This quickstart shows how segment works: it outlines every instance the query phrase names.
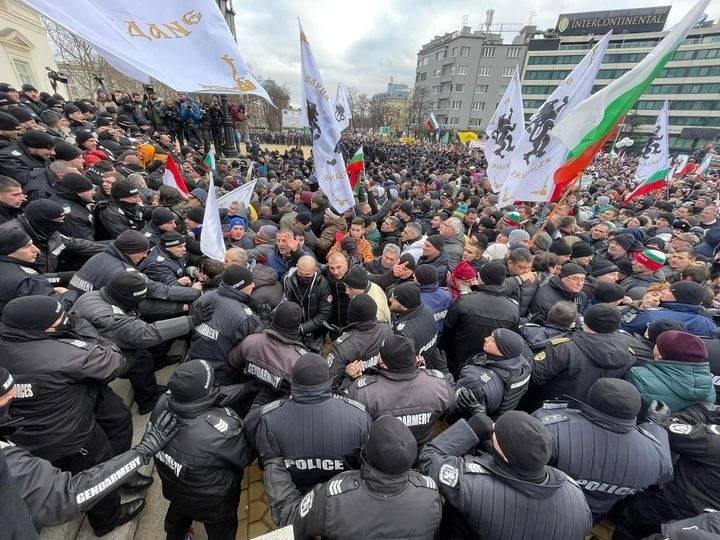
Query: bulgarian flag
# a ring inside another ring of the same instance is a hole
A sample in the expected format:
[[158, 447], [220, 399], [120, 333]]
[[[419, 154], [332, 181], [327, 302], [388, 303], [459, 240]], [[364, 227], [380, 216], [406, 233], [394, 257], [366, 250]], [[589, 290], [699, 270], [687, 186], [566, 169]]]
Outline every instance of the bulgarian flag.
[[186, 186], [177, 166], [172, 156], [168, 155], [165, 164], [165, 171], [162, 180], [163, 184], [168, 185], [177, 189], [183, 194], [188, 195], [189, 191]]
[[672, 57], [688, 33], [699, 21], [710, 0], [700, 0], [652, 51], [634, 68], [579, 104], [568, 114], [559, 120], [551, 131], [569, 150], [565, 162], [554, 174], [555, 185], [561, 186], [574, 180], [592, 160], [610, 137], [614, 129], [626, 113], [631, 109]]
[[211, 170], [215, 170], [216, 168], [216, 162], [214, 154], [211, 149], [211, 151], [209, 151], [204, 159], [204, 164], [207, 168]]
[[435, 117], [434, 113], [430, 112], [429, 116], [426, 122], [426, 125], [429, 130], [433, 131], [438, 129], [439, 128], [439, 124]]
[[635, 176], [640, 183], [625, 199], [626, 203], [634, 198], [662, 188], [666, 183], [670, 170], [670, 161], [668, 145], [668, 120], [669, 110], [668, 103], [666, 100], [659, 114], [653, 129], [640, 157]]
[[364, 154], [362, 145], [351, 158], [346, 167], [351, 187], [356, 194], [359, 190], [360, 184], [358, 180], [361, 172], [364, 170]]

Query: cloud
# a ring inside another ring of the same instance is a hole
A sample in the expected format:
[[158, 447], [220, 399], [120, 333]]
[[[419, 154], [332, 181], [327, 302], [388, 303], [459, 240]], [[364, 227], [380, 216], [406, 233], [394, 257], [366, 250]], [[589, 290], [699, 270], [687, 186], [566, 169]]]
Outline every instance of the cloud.
[[[333, 93], [338, 83], [371, 95], [384, 91], [390, 78], [413, 86], [418, 50], [435, 36], [460, 29], [464, 15], [469, 14], [469, 25], [478, 30], [485, 19], [485, 8], [491, 5], [484, 2], [480, 11], [468, 12], [470, 4], [461, 0], [366, 0], [362, 3], [339, 0], [247, 0], [236, 5], [236, 28], [240, 49], [255, 74], [288, 86], [293, 104], [300, 103], [300, 50], [297, 18], [300, 18], [326, 85]], [[592, 11], [598, 8], [597, 0], [516, 0], [495, 5], [494, 22], [528, 24], [533, 11], [533, 23], [541, 30], [554, 27], [559, 13]], [[611, 0], [602, 6], [606, 9], [619, 9], [657, 6], [667, 3], [657, 0]], [[668, 24], [675, 24], [696, 1], [692, 0], [674, 0]], [[711, 19], [720, 17], [720, 2], [712, 2], [707, 10]], [[507, 43], [515, 34], [502, 35]]]

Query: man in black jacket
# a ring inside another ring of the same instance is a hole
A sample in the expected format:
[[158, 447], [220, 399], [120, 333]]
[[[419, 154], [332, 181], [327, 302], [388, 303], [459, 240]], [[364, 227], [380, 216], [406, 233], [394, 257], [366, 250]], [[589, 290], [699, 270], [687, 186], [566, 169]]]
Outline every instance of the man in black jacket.
[[19, 215], [22, 211], [22, 205], [28, 200], [23, 192], [20, 184], [12, 178], [0, 174], [0, 224], [4, 223], [13, 219]]
[[29, 181], [31, 172], [37, 168], [44, 168], [49, 164], [49, 160], [54, 154], [55, 139], [43, 131], [31, 130], [26, 132], [16, 144], [0, 150], [0, 175], [8, 176], [16, 180], [23, 186]]
[[155, 248], [151, 249], [148, 255], [139, 266], [139, 270], [146, 274], [148, 278], [169, 286], [189, 286], [193, 283], [186, 271], [188, 258], [185, 237], [174, 231], [164, 232]]
[[94, 186], [91, 180], [84, 175], [69, 173], [63, 177], [62, 182], [55, 185], [55, 195], [50, 199], [64, 208], [65, 212], [64, 219], [59, 231], [63, 235], [74, 238], [79, 238], [87, 240], [94, 240], [95, 230], [91, 211], [87, 207], [94, 202]]
[[566, 263], [561, 270], [559, 276], [553, 276], [539, 287], [532, 301], [528, 315], [529, 319], [533, 322], [542, 325], [546, 321], [549, 310], [559, 301], [569, 301], [575, 304], [579, 314], [583, 313], [587, 302], [587, 295], [582, 291], [585, 284], [587, 273], [584, 268], [574, 263]]
[[444, 321], [443, 346], [448, 358], [448, 367], [455, 376], [470, 357], [483, 351], [484, 341], [496, 328], [507, 328], [516, 331], [519, 321], [518, 304], [505, 296], [507, 290], [504, 284], [506, 277], [506, 269], [502, 261], [493, 261], [484, 265], [478, 273], [482, 284], [475, 289], [462, 294], [449, 309]]
[[94, 212], [96, 217], [96, 239], [101, 240], [115, 239], [123, 232], [130, 229], [139, 231], [144, 228], [145, 224], [139, 205], [141, 201], [138, 189], [128, 182], [124, 181], [117, 181], [112, 184], [109, 201], [100, 201], [95, 208]]

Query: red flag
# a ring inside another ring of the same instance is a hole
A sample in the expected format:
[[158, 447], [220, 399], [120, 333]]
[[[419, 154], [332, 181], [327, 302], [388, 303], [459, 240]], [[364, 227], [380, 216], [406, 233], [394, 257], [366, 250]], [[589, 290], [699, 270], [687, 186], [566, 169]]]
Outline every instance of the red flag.
[[162, 179], [163, 184], [174, 187], [187, 196], [190, 193], [186, 186], [177, 166], [172, 157], [168, 154], [165, 165], [165, 172]]

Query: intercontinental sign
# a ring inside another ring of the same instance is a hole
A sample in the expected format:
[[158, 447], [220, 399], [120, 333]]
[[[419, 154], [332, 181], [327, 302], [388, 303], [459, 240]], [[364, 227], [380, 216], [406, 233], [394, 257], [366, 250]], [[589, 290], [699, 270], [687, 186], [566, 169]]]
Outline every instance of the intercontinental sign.
[[655, 32], [663, 30], [670, 10], [670, 6], [607, 11], [561, 14], [556, 27], [559, 34], [565, 36], [595, 34], [603, 34], [613, 29], [614, 33]]

